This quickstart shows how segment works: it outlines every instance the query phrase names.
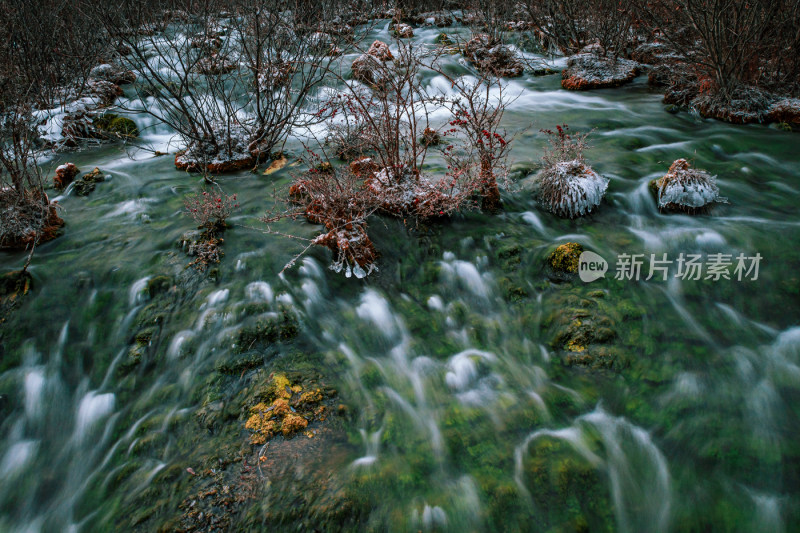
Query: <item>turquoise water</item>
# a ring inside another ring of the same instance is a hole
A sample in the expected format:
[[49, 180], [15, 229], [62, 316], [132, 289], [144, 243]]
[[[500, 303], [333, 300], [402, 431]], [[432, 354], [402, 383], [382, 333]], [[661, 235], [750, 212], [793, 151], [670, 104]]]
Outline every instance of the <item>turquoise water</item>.
[[[32, 265], [33, 289], [3, 328], [0, 382], [0, 530], [19, 531], [141, 529], [205, 523], [209, 515], [225, 516], [229, 527], [291, 529], [626, 531], [791, 531], [798, 517], [800, 350], [798, 304], [800, 160], [797, 135], [762, 126], [733, 126], [684, 113], [669, 115], [642, 76], [628, 87], [582, 93], [562, 91], [559, 76], [526, 76], [508, 82], [507, 93], [519, 95], [505, 114], [504, 126], [519, 133], [510, 158], [517, 186], [503, 195], [505, 209], [497, 216], [467, 213], [429, 227], [409, 228], [389, 218], [370, 221], [370, 235], [382, 255], [377, 273], [359, 281], [328, 271], [329, 251], [312, 249], [294, 270], [277, 274], [302, 246], [265, 232], [258, 218], [273, 204], [273, 188], [287, 186], [294, 166], [268, 176], [243, 172], [219, 177], [219, 185], [242, 204], [224, 235], [225, 258], [207, 276], [188, 269], [180, 241], [193, 224], [182, 212], [184, 195], [201, 190], [201, 178], [175, 171], [172, 159], [111, 145], [57, 156], [43, 164], [50, 176], [58, 163], [71, 160], [86, 172], [96, 165], [113, 177], [85, 199], [68, 193], [59, 199], [67, 225], [61, 237], [38, 248]], [[586, 160], [610, 181], [605, 201], [593, 215], [575, 221], [556, 219], [536, 205], [529, 188], [546, 140], [537, 130], [564, 123], [578, 131], [594, 130]], [[256, 391], [278, 370], [305, 387], [326, 386], [330, 414], [290, 440], [275, 437], [266, 448], [250, 444], [245, 424]], [[758, 280], [613, 280], [618, 254], [761, 254]], [[659, 214], [646, 186], [681, 156], [714, 174], [728, 203], [698, 217]], [[547, 254], [563, 242], [578, 242], [610, 261], [609, 274], [593, 283], [554, 280], [546, 267]], [[284, 312], [299, 324], [299, 334], [238, 346], [241, 331], [274, 321]], [[171, 133], [141, 115], [134, 117], [148, 141], [161, 148]], [[229, 506], [193, 495], [217, 484], [242, 498]], [[287, 220], [278, 228], [311, 238], [320, 228]], [[22, 267], [24, 254], [3, 252], [0, 258], [5, 272]], [[439, 30], [421, 30], [414, 40], [432, 43]], [[163, 290], [146, 288], [156, 276], [168, 276]], [[433, 91], [444, 84], [430, 73], [424, 81]], [[300, 155], [298, 140], [289, 141], [287, 153]], [[454, 56], [447, 68], [465, 69]], [[192, 499], [205, 515], [192, 515]]]

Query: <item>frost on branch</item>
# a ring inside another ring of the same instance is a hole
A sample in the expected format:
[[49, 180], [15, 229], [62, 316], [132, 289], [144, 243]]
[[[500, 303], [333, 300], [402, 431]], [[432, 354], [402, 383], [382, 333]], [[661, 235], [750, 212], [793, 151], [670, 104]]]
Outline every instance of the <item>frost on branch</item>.
[[374, 173], [366, 179], [365, 185], [378, 201], [381, 209], [388, 214], [400, 217], [414, 217], [422, 219], [447, 215], [469, 206], [473, 192], [478, 189], [478, 176], [474, 173], [456, 170], [449, 173], [440, 180], [435, 181], [404, 165], [394, 168], [386, 167]]
[[[262, 220], [268, 223], [289, 217], [305, 216], [309, 223], [324, 225], [323, 233], [311, 240], [311, 245], [327, 247], [333, 253], [333, 259], [330, 268], [337, 272], [344, 272], [347, 277], [354, 275], [360, 279], [377, 269], [376, 262], [378, 254], [367, 233], [367, 219], [378, 207], [378, 201], [370, 189], [365, 187], [362, 179], [351, 171], [349, 167], [335, 168], [330, 165], [318, 164], [301, 176], [296, 178], [289, 191], [289, 199], [298, 208], [288, 212], [266, 217]], [[293, 264], [293, 260], [287, 267]]]

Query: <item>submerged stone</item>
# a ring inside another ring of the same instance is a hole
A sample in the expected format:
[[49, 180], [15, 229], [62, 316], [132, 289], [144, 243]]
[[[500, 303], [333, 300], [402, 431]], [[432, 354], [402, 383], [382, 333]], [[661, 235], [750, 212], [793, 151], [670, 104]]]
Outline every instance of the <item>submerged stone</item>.
[[90, 173], [86, 174], [76, 181], [73, 187], [75, 194], [79, 196], [87, 196], [95, 190], [97, 184], [105, 181], [106, 177], [100, 170], [99, 168], [95, 167]]

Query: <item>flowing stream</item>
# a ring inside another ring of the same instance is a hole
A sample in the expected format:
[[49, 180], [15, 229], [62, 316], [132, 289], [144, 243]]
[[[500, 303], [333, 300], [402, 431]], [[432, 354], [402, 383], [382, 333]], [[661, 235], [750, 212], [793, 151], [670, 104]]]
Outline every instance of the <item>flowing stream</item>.
[[[379, 272], [361, 280], [328, 271], [329, 251], [314, 248], [289, 272], [278, 272], [301, 249], [297, 242], [264, 233], [258, 218], [273, 203], [272, 188], [289, 184], [291, 166], [269, 176], [244, 172], [219, 177], [221, 187], [241, 202], [224, 237], [224, 258], [210, 276], [192, 275], [179, 241], [193, 224], [182, 212], [184, 195], [201, 190], [201, 179], [175, 170], [173, 160], [113, 144], [59, 156], [43, 164], [50, 177], [56, 165], [69, 160], [86, 172], [96, 166], [112, 176], [86, 199], [67, 192], [58, 198], [67, 224], [61, 237], [38, 248], [30, 269], [35, 285], [3, 327], [0, 379], [0, 531], [154, 530], [161, 515], [141, 514], [148, 505], [180, 515], [179, 504], [191, 489], [192, 449], [215, 445], [225, 432], [204, 430], [196, 421], [216, 369], [237, 356], [230, 339], [259, 316], [273, 317], [287, 309], [300, 326], [296, 340], [256, 351], [266, 371], [315, 353], [312, 363], [351, 413], [340, 421], [339, 459], [323, 467], [343, 481], [364, 528], [403, 531], [788, 531], [800, 519], [800, 410], [800, 247], [800, 144], [797, 135], [762, 126], [734, 126], [684, 113], [668, 114], [644, 77], [623, 88], [578, 93], [561, 90], [559, 74], [508, 81], [507, 93], [515, 97], [504, 117], [506, 129], [519, 132], [511, 156], [516, 191], [506, 191], [501, 215], [468, 213], [426, 228], [407, 228], [389, 217], [371, 222], [370, 233], [381, 255]], [[567, 123], [573, 131], [592, 131], [587, 159], [610, 183], [604, 204], [591, 216], [572, 221], [556, 218], [535, 205], [529, 188], [546, 140], [537, 130]], [[613, 279], [619, 254], [656, 254], [676, 261], [680, 254], [762, 256], [757, 280]], [[730, 201], [704, 216], [659, 213], [647, 186], [680, 157], [718, 176], [720, 191]], [[578, 242], [610, 262], [606, 277], [590, 283], [553, 280], [546, 267], [547, 254], [564, 242]], [[139, 367], [126, 368], [143, 317], [157, 301], [165, 308]], [[148, 117], [133, 115], [146, 141], [163, 150], [171, 133]], [[249, 447], [242, 418], [225, 419], [237, 447]], [[166, 275], [176, 287], [158, 298], [147, 291], [150, 280]], [[263, 499], [279, 505], [288, 485], [274, 478]], [[298, 220], [278, 227], [311, 238], [319, 228]], [[2, 252], [3, 271], [21, 268], [25, 254]], [[417, 29], [414, 42], [433, 43], [439, 29]], [[305, 526], [336, 530], [324, 515], [314, 514]], [[427, 73], [426, 87], [448, 91], [443, 78]], [[445, 58], [450, 70], [464, 69], [457, 56]], [[289, 154], [301, 152], [296, 138], [286, 147]], [[433, 157], [430, 172], [441, 171], [441, 162]], [[577, 341], [568, 350], [555, 337]], [[390, 40], [382, 26], [372, 36]], [[319, 486], [308, 500], [326, 497]], [[152, 494], [174, 493], [163, 502]]]

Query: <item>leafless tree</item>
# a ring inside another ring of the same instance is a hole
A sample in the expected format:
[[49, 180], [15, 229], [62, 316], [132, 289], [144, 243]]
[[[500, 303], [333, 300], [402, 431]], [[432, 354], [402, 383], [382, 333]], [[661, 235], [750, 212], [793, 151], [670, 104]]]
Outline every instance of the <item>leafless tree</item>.
[[107, 45], [102, 33], [88, 38], [91, 22], [82, 18], [69, 2], [57, 0], [43, 0], [39, 2], [5, 2], [0, 5], [0, 211], [0, 246], [26, 246], [53, 237], [58, 226], [63, 224], [44, 192], [42, 177], [35, 155], [39, 136], [37, 110], [59, 104], [66, 94], [80, 94], [99, 51]]
[[[301, 110], [314, 88], [322, 81], [327, 65], [337, 53], [338, 36], [311, 30], [322, 26], [330, 12], [331, 0], [298, 4], [293, 16], [300, 16], [306, 25], [299, 27], [286, 10], [287, 4], [279, 0], [162, 0], [145, 13], [135, 4], [127, 10], [113, 8], [103, 11], [103, 19], [112, 34], [117, 35], [133, 53], [123, 59], [126, 67], [139, 72], [145, 83], [138, 85], [139, 109], [154, 115], [177, 132], [186, 152], [175, 159], [177, 165], [188, 170], [220, 172], [250, 167], [281, 148], [292, 128], [307, 125], [318, 118]], [[158, 20], [164, 21], [163, 31], [149, 31]]]
[[704, 88], [724, 99], [732, 99], [743, 84], [762, 84], [772, 88], [789, 87], [789, 92], [797, 90], [800, 61], [800, 34], [796, 31], [800, 20], [800, 0], [671, 0], [664, 2], [648, 2], [644, 0], [635, 0], [637, 15], [650, 27], [657, 31], [661, 39], [669, 43], [695, 72]]

